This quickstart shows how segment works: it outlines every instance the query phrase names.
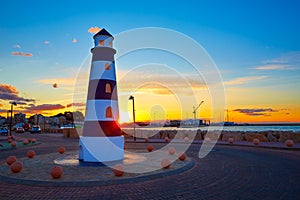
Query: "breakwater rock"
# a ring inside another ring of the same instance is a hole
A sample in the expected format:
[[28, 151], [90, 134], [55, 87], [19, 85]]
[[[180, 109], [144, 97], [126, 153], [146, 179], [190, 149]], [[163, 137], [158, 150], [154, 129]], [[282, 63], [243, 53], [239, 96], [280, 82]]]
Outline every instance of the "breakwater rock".
[[[300, 143], [300, 132], [286, 131], [269, 131], [253, 132], [247, 131], [249, 132], [239, 131], [210, 131], [208, 132], [204, 130], [154, 130], [136, 129], [135, 136], [138, 138], [144, 138], [163, 139], [167, 137], [171, 139], [183, 139], [187, 137], [191, 140], [203, 140], [207, 135], [210, 139], [217, 140], [228, 141], [229, 138], [233, 138], [235, 142], [236, 141], [245, 141], [252, 142], [256, 138], [260, 140], [260, 142], [284, 142], [289, 139], [295, 141], [293, 142]], [[129, 137], [133, 136], [133, 130], [125, 130], [124, 133], [125, 137]]]

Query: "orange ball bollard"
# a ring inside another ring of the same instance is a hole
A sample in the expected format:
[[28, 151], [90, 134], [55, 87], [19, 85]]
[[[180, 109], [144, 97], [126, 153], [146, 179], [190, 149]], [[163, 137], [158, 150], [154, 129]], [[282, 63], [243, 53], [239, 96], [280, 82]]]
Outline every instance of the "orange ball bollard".
[[6, 159], [6, 163], [9, 165], [10, 165], [17, 161], [17, 160], [16, 156], [10, 156]]
[[65, 148], [63, 147], [59, 147], [58, 150], [59, 153], [62, 154], [65, 152]]
[[11, 144], [12, 147], [16, 147], [17, 145], [17, 144], [14, 140]]
[[294, 145], [294, 141], [290, 139], [289, 139], [285, 141], [285, 145], [288, 147], [292, 147]]
[[171, 167], [171, 163], [169, 159], [165, 158], [163, 160], [162, 158], [161, 165], [164, 169], [167, 169]]
[[22, 169], [23, 168], [23, 164], [21, 162], [17, 161], [13, 163], [10, 167], [11, 171], [14, 173], [19, 173]]
[[165, 142], [169, 143], [168, 142], [170, 141], [169, 137], [165, 137]]
[[53, 179], [57, 179], [61, 177], [63, 173], [63, 168], [60, 166], [55, 166], [51, 168], [50, 175], [51, 175]]
[[118, 164], [113, 167], [113, 171], [115, 176], [123, 176], [124, 174], [124, 170], [125, 172], [124, 166], [122, 164]]
[[35, 155], [35, 151], [33, 150], [28, 150], [27, 153], [27, 157], [29, 158], [33, 158]]
[[150, 143], [147, 147], [148, 152], [152, 152], [154, 148], [153, 147]]
[[189, 141], [189, 137], [185, 137], [184, 140], [185, 143], [188, 143]]
[[170, 147], [168, 150], [168, 152], [170, 155], [174, 155], [176, 151], [174, 147]]
[[178, 152], [178, 158], [180, 161], [184, 161], [186, 158], [186, 154], [184, 152], [180, 152], [179, 154]]
[[259, 145], [260, 141], [260, 140], [256, 138], [254, 139], [253, 140], [253, 144], [255, 145]]

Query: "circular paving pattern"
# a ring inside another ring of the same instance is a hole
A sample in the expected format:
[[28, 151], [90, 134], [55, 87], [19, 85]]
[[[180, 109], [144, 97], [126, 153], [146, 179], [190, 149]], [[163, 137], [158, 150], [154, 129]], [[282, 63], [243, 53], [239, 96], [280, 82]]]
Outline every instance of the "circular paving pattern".
[[[190, 157], [184, 161], [175, 160], [169, 169], [161, 169], [146, 173], [126, 173], [126, 168], [130, 168], [131, 171], [136, 171], [132, 168], [140, 166], [133, 165], [137, 163], [142, 164], [146, 161], [145, 157], [126, 151], [124, 160], [106, 163], [106, 165], [99, 163], [85, 163], [78, 160], [78, 151], [72, 151], [64, 154], [52, 153], [45, 155], [40, 155], [33, 158], [24, 157], [17, 160], [23, 163], [23, 170], [19, 173], [12, 173], [8, 165], [4, 163], [0, 165], [0, 176], [1, 180], [11, 183], [24, 183], [29, 185], [50, 186], [94, 186], [125, 183], [128, 182], [133, 182], [153, 179], [182, 172], [187, 170], [193, 167], [194, 162]], [[53, 179], [50, 175], [50, 170], [54, 165], [59, 165], [63, 167], [63, 176], [59, 179]], [[115, 177], [112, 167], [118, 163], [124, 164], [125, 170], [125, 174], [121, 177]], [[160, 160], [151, 160], [149, 163], [156, 162], [160, 163]], [[143, 166], [146, 168], [147, 163]]]

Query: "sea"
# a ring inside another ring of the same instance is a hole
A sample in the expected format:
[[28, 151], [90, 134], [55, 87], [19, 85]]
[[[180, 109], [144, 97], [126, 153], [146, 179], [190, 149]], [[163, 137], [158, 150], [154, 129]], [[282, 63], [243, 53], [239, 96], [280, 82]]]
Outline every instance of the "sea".
[[250, 126], [222, 126], [224, 127], [217, 126], [213, 126], [193, 127], [146, 127], [136, 127], [136, 129], [145, 130], [194, 130], [199, 129], [204, 131], [207, 130], [211, 130], [209, 131], [216, 130], [231, 131], [250, 132], [254, 132], [273, 131], [287, 131], [300, 132], [300, 126], [278, 125], [260, 125], [258, 126], [252, 125]]

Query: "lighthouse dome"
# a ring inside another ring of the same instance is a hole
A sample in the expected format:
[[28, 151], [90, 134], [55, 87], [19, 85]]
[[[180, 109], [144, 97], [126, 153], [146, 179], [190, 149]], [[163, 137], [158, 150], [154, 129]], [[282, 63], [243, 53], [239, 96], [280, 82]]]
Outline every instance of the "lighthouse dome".
[[94, 40], [95, 47], [111, 47], [111, 49], [113, 45], [112, 42], [113, 44], [113, 39], [114, 39], [112, 35], [106, 30], [104, 28], [102, 29], [97, 33], [93, 36]]

